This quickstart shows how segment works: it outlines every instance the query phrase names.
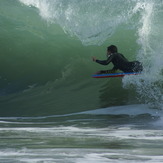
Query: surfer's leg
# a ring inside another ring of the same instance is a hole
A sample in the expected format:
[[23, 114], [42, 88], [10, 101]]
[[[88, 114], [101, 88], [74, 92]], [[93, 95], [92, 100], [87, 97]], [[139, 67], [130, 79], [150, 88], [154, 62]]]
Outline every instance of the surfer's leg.
[[133, 69], [132, 67], [133, 72], [139, 72], [143, 71], [143, 68], [142, 63], [138, 62], [140, 61], [136, 61], [134, 62], [133, 63]]

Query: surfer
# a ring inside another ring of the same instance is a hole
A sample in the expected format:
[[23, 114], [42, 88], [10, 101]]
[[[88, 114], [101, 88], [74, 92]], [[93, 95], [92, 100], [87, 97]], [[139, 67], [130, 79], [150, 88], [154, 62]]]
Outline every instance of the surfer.
[[144, 69], [143, 68], [142, 64], [138, 61], [129, 62], [124, 56], [123, 54], [119, 53], [118, 54], [118, 50], [116, 46], [114, 45], [110, 45], [112, 46], [107, 47], [107, 59], [105, 60], [99, 60], [95, 58], [97, 57], [94, 57], [92, 58], [94, 62], [96, 62], [103, 65], [107, 65], [112, 62], [114, 66], [111, 70], [104, 70], [97, 72], [98, 74], [105, 73], [113, 73], [117, 71], [118, 70], [120, 70], [124, 72], [140, 72]]

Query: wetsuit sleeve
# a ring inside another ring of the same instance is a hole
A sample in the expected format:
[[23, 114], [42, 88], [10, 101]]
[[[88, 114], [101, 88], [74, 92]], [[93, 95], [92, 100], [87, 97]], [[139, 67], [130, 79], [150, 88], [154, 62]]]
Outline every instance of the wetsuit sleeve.
[[107, 65], [112, 61], [113, 57], [113, 55], [107, 58], [109, 59], [106, 60], [96, 60], [96, 62], [103, 65]]

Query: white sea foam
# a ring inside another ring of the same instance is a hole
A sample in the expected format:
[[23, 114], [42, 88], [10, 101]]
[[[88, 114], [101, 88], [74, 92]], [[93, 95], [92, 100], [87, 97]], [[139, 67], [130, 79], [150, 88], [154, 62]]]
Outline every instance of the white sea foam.
[[140, 49], [137, 55], [137, 59], [143, 63], [144, 69], [142, 75], [137, 76], [130, 78], [132, 77], [127, 77], [123, 78], [123, 81], [124, 87], [129, 87], [133, 85], [134, 85], [138, 93], [138, 98], [148, 104], [154, 108], [163, 109], [163, 76], [162, 78], [163, 72], [163, 55], [162, 50], [163, 52], [163, 46], [162, 48], [163, 41], [159, 38], [163, 38], [161, 33], [163, 27], [163, 23], [157, 23], [162, 13], [158, 4], [153, 1], [139, 1], [135, 7], [133, 12], [140, 12], [141, 14], [141, 19], [139, 20], [138, 37], [137, 41], [141, 48]]
[[[9, 128], [8, 131], [6, 129], [0, 131], [4, 133], [7, 131], [9, 133], [13, 136], [13, 143], [8, 137], [8, 141], [5, 141], [5, 136], [3, 139], [3, 144], [0, 140], [0, 144], [3, 145], [9, 141], [13, 145], [21, 147], [22, 148], [8, 148], [0, 149], [0, 154], [1, 156], [0, 161], [7, 162], [5, 161], [20, 162], [37, 163], [42, 162], [46, 162], [50, 163], [55, 162], [67, 163], [68, 162], [77, 163], [98, 162], [96, 163], [114, 162], [118, 162], [127, 163], [132, 161], [134, 163], [139, 162], [163, 162], [162, 149], [158, 147], [162, 144], [163, 132], [160, 130], [143, 130], [135, 129], [131, 126], [122, 126], [118, 128], [113, 126], [105, 128], [99, 128], [79, 127], [68, 127], [50, 127], [45, 129], [37, 128], [33, 127], [33, 129], [26, 128]], [[107, 145], [107, 149], [99, 148], [101, 142]], [[75, 148], [76, 144], [81, 145], [86, 148]], [[64, 148], [65, 146], [70, 144], [75, 147], [71, 148]], [[56, 148], [58, 142], [64, 142], [63, 148], [61, 144]], [[89, 148], [89, 146], [95, 144], [98, 148]], [[36, 145], [39, 145], [38, 148], [33, 149], [32, 147]], [[19, 141], [15, 139], [15, 133], [18, 138], [19, 136]], [[153, 155], [157, 152], [157, 156]], [[30, 139], [25, 139], [26, 136]], [[112, 150], [112, 147], [117, 148]], [[155, 143], [159, 141], [159, 144]], [[149, 145], [151, 149], [150, 152]]]
[[[113, 34], [117, 27], [123, 24], [132, 17], [133, 11], [132, 13], [134, 3], [136, 2], [132, 1], [128, 1], [124, 0], [122, 4], [122, 0], [114, 1], [110, 1], [108, 6], [108, 0], [97, 1], [87, 0], [88, 1], [79, 0], [75, 1], [71, 0], [67, 1], [63, 0], [58, 1], [56, 0], [29, 0], [19, 0], [26, 5], [36, 7], [39, 11], [42, 18], [49, 22], [55, 23], [60, 25], [63, 29], [66, 32], [73, 36], [77, 36], [81, 40], [83, 44], [88, 45], [96, 44], [101, 45], [107, 38]], [[117, 5], [121, 2], [121, 6]], [[113, 10], [115, 6], [116, 10]]]

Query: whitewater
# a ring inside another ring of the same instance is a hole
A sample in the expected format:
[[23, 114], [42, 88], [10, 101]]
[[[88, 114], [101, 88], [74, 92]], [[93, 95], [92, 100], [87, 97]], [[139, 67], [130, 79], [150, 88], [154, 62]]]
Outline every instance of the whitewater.
[[[104, 162], [119, 163], [138, 162], [159, 163], [163, 162], [163, 58], [163, 24], [162, 20], [163, 14], [163, 0], [63, 0], [1, 0], [0, 3], [0, 163], [89, 163], [106, 163]], [[121, 78], [99, 79], [93, 79], [91, 75], [100, 70], [112, 68], [112, 65], [105, 67], [92, 62], [92, 55], [100, 59], [105, 59], [107, 47], [112, 44], [116, 45], [120, 53], [124, 54], [130, 61], [137, 60], [142, 62], [144, 69], [141, 75], [129, 76]]]

